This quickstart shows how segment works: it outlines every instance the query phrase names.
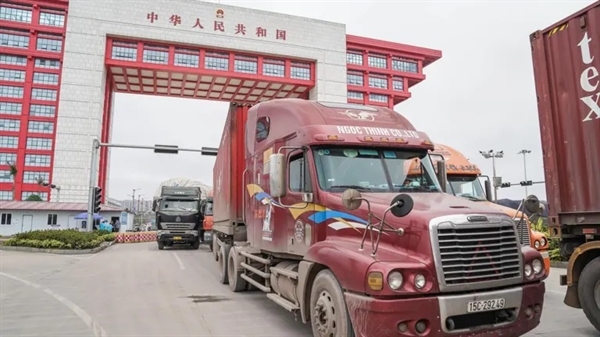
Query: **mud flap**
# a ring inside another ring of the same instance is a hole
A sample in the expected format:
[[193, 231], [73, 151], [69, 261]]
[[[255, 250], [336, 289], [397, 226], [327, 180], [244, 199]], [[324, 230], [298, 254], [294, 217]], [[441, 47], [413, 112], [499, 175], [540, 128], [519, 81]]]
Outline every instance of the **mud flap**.
[[578, 283], [573, 283], [573, 284], [567, 287], [567, 289], [564, 301], [565, 304], [570, 307], [580, 309], [582, 308], [579, 300], [578, 291]]

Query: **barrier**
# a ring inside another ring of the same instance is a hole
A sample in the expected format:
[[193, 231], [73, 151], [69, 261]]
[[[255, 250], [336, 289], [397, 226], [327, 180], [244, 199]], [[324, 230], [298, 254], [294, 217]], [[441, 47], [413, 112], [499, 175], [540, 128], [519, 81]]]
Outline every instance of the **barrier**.
[[134, 232], [116, 233], [116, 243], [129, 243], [148, 242], [152, 242], [156, 241], [157, 232]]

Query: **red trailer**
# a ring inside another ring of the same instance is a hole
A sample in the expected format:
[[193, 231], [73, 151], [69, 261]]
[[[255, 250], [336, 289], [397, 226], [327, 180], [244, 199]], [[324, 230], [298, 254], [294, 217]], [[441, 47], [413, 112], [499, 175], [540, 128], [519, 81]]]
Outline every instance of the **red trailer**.
[[565, 302], [569, 306], [583, 309], [590, 322], [600, 331], [600, 287], [595, 287], [600, 279], [600, 200], [600, 2], [599, 1], [545, 29], [531, 34], [531, 41], [545, 173], [546, 189], [549, 206], [549, 224], [551, 235], [560, 239], [561, 253], [570, 260], [567, 275], [561, 276], [561, 283], [568, 286]]

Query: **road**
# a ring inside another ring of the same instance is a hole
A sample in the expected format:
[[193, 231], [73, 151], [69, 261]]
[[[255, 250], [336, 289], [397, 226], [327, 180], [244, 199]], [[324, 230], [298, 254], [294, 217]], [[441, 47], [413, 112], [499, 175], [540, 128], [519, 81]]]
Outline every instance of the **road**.
[[[197, 251], [181, 249], [158, 251], [155, 243], [116, 245], [98, 254], [86, 256], [70, 256], [0, 251], [0, 337], [29, 336], [59, 337], [180, 336], [246, 336], [277, 337], [311, 336], [309, 327], [295, 321], [294, 316], [270, 301], [260, 292], [232, 293], [227, 286], [218, 283], [216, 265], [207, 249], [203, 248]], [[547, 282], [547, 292], [542, 323], [536, 330], [526, 335], [556, 337], [598, 336], [586, 320], [581, 311], [568, 308], [562, 302], [564, 290], [558, 284], [558, 274], [562, 271], [554, 268]]]

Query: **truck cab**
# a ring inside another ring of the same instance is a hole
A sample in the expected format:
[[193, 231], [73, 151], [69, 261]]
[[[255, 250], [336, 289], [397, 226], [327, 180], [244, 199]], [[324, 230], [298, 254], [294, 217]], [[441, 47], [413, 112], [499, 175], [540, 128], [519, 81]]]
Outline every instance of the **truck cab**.
[[[449, 146], [436, 143], [432, 156], [434, 162], [442, 158], [446, 164], [447, 179], [446, 192], [472, 201], [485, 203], [495, 208], [511, 217], [516, 223], [521, 245], [529, 245], [539, 251], [543, 256], [546, 273], [549, 274], [550, 270], [549, 242], [546, 236], [541, 232], [533, 230], [528, 216], [521, 210], [516, 210], [493, 202], [492, 195], [492, 188], [488, 177], [482, 176], [481, 172], [477, 165], [472, 164], [464, 155], [455, 149]], [[480, 183], [482, 178], [484, 178], [484, 184]]]
[[172, 186], [163, 186], [160, 197], [153, 202], [153, 211], [156, 212], [157, 242], [159, 250], [163, 250], [165, 246], [172, 246], [175, 244], [190, 244], [194, 249], [198, 249], [203, 237], [202, 223], [204, 218], [200, 208], [201, 198], [201, 192], [200, 188], [194, 187]]
[[[538, 325], [543, 305], [545, 272], [541, 255], [530, 247], [520, 246], [513, 219], [494, 207], [443, 193], [428, 151], [434, 146], [425, 133], [416, 130], [408, 120], [390, 109], [339, 103], [316, 102], [294, 99], [277, 99], [250, 107], [231, 107], [214, 170], [215, 202], [215, 246], [218, 250], [219, 280], [235, 292], [245, 291], [251, 286], [266, 293], [267, 298], [311, 324], [314, 336], [458, 336], [521, 335]], [[420, 175], [409, 178], [408, 171], [416, 158], [420, 163]]]
[[212, 232], [213, 224], [213, 205], [212, 190], [206, 199], [202, 199], [200, 209], [203, 216], [202, 228], [203, 232], [202, 237], [203, 235], [203, 243], [207, 245], [212, 252], [213, 250], [213, 242], [212, 238], [213, 236]]

